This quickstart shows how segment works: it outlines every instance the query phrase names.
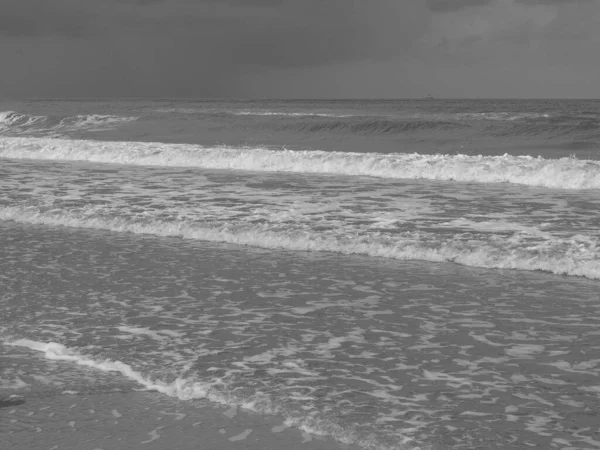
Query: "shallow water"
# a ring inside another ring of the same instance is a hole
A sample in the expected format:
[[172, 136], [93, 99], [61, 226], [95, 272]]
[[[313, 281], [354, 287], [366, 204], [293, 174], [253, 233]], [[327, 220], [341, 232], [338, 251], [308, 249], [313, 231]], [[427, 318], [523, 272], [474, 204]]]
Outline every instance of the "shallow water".
[[87, 371], [87, 378], [72, 380], [68, 363], [56, 364], [56, 373], [38, 374], [20, 361], [30, 358], [27, 347], [45, 351], [47, 357], [92, 365], [105, 371], [115, 371], [181, 399], [206, 398], [225, 404], [239, 404], [260, 412], [281, 414], [300, 427], [370, 448], [399, 448], [404, 441], [421, 447], [472, 448], [485, 444], [494, 448], [591, 448], [598, 444], [600, 302], [595, 281], [526, 272], [471, 269], [458, 266], [312, 253], [277, 252], [174, 239], [2, 223], [2, 234], [3, 309], [2, 336], [17, 346], [3, 347], [3, 357], [20, 363], [3, 365], [3, 393], [70, 389], [97, 392], [131, 389], [131, 383]]
[[89, 100], [0, 103], [0, 405], [79, 393], [101, 396], [143, 388], [157, 391], [187, 405], [200, 399], [284, 417], [287, 425], [365, 448], [531, 448], [590, 449], [599, 447], [600, 349], [600, 203], [600, 104], [596, 101], [259, 101]]
[[600, 203], [595, 190], [554, 190], [493, 184], [453, 183], [307, 174], [293, 174], [97, 164], [9, 160], [0, 169], [2, 175], [0, 219], [20, 222], [113, 230], [253, 245], [266, 248], [321, 251], [433, 261], [448, 261], [475, 267], [514, 268], [583, 276], [594, 279], [600, 278], [600, 246], [597, 232], [600, 222]]

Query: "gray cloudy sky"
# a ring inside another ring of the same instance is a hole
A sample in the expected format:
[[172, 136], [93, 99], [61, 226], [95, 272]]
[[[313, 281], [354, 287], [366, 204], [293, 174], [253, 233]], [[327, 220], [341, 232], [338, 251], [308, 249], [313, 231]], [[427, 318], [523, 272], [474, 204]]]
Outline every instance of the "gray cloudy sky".
[[421, 97], [429, 93], [442, 97], [600, 97], [600, 0], [0, 0], [0, 97], [209, 97]]

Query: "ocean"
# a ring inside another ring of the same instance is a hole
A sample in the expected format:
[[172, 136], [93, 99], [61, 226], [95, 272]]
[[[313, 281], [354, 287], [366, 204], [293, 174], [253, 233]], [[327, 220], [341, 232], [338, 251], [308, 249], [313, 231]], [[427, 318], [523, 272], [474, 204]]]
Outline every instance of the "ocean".
[[0, 102], [0, 413], [34, 398], [151, 390], [183, 402], [206, 401], [284, 419], [287, 426], [363, 449], [600, 449], [600, 100], [95, 100]]

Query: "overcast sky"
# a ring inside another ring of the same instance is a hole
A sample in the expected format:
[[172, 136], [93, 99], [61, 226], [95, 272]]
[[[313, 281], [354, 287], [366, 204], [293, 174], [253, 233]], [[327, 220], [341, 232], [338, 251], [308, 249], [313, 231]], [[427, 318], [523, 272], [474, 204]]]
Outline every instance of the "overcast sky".
[[600, 0], [0, 0], [0, 98], [65, 97], [364, 97], [393, 98], [420, 97], [430, 94], [439, 97], [567, 97], [600, 98]]

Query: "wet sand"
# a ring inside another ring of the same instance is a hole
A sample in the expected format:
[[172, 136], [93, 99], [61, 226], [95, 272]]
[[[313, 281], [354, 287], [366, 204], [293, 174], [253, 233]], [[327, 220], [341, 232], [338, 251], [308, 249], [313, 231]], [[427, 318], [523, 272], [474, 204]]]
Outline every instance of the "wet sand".
[[353, 449], [357, 447], [336, 443], [332, 440], [309, 434], [283, 424], [281, 419], [253, 414], [235, 407], [218, 407], [203, 401], [183, 402], [152, 392], [129, 392], [123, 393], [72, 395], [65, 394], [49, 397], [26, 398], [18, 397], [0, 399], [0, 448], [15, 450], [57, 450], [61, 449], [98, 450], [142, 449], [147, 450], [176, 450], [199, 449], [208, 450], [231, 449], [324, 449]]

